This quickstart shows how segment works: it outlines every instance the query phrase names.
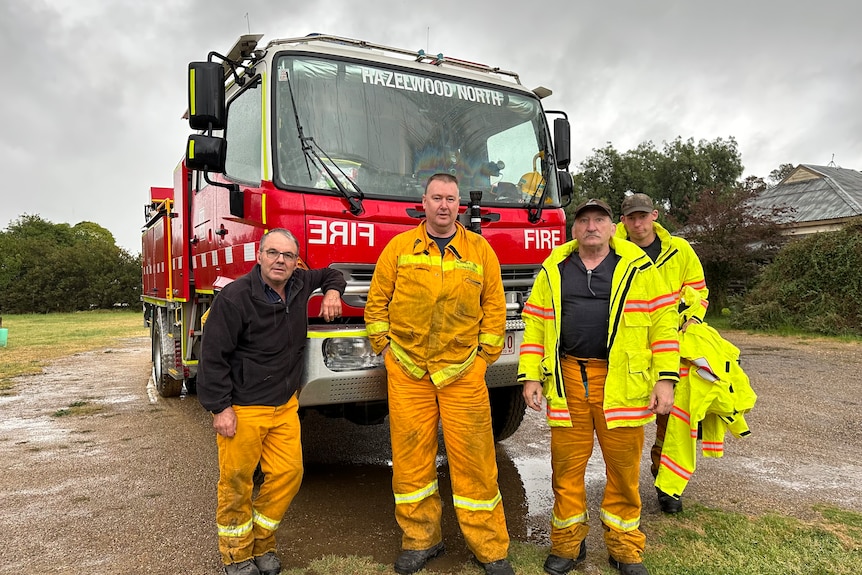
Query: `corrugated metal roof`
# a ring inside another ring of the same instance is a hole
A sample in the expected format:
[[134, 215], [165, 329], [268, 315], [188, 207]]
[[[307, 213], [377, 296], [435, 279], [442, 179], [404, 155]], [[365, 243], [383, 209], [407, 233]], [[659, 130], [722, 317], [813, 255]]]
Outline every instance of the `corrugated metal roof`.
[[[794, 207], [795, 211], [788, 219], [794, 222], [809, 222], [858, 216], [862, 215], [862, 171], [826, 166], [801, 164], [779, 184], [762, 192], [753, 202], [754, 206], [765, 208], [780, 206]], [[806, 170], [810, 174], [801, 174], [800, 170]]]

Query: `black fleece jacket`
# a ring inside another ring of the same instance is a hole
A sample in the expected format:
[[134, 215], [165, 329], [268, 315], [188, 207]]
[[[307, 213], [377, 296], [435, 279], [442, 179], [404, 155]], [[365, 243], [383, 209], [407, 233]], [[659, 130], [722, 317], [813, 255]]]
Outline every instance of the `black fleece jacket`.
[[270, 303], [264, 293], [259, 264], [255, 266], [250, 272], [227, 285], [214, 299], [204, 327], [197, 377], [197, 390], [199, 401], [206, 410], [218, 412], [232, 405], [254, 405], [277, 406], [286, 403], [303, 385], [303, 358], [307, 336], [307, 303], [310, 293], [319, 287], [324, 293], [333, 288], [343, 294], [346, 284], [341, 272], [328, 268], [312, 270], [295, 269], [287, 286], [287, 302]]

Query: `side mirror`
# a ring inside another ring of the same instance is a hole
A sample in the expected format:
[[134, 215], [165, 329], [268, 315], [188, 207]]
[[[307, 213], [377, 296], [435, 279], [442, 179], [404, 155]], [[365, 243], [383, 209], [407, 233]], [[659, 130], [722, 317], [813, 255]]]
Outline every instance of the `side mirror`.
[[188, 169], [209, 172], [214, 172], [223, 173], [225, 169], [227, 143], [225, 139], [213, 136], [209, 136], [201, 134], [194, 134], [189, 136], [186, 153], [186, 165]]
[[570, 204], [573, 198], [574, 183], [571, 173], [565, 170], [557, 170], [557, 177], [561, 200], [561, 205], [564, 207]]
[[225, 119], [226, 115], [225, 98], [224, 71], [222, 64], [214, 62], [190, 62], [189, 67], [189, 81], [188, 85], [189, 105], [189, 125], [194, 130], [221, 130], [225, 128]]
[[569, 121], [565, 118], [555, 118], [554, 123], [554, 141], [555, 153], [557, 164], [557, 168], [561, 170], [566, 170], [571, 162], [570, 127]]

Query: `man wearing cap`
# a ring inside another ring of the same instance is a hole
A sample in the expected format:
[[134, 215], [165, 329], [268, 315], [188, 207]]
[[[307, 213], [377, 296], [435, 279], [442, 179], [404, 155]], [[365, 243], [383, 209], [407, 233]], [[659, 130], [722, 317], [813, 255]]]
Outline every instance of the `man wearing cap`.
[[[701, 323], [708, 307], [708, 291], [701, 262], [692, 247], [685, 239], [673, 236], [657, 222], [658, 212], [649, 196], [640, 192], [625, 197], [621, 207], [623, 226], [617, 226], [616, 237], [629, 240], [643, 249], [654, 263], [668, 285], [674, 293], [678, 304], [684, 287], [689, 286], [700, 294], [700, 304], [680, 310], [678, 324], [680, 331], [685, 332], [690, 323]], [[651, 472], [654, 478], [658, 474], [669, 415], [658, 415], [655, 442], [651, 449]], [[677, 513], [682, 511], [681, 497], [675, 497], [656, 488], [660, 508], [665, 513]]]
[[555, 248], [543, 264], [522, 314], [525, 324], [518, 374], [527, 406], [539, 412], [543, 394], [547, 401], [547, 420], [551, 430], [551, 458], [555, 499], [551, 530], [551, 551], [543, 566], [548, 575], [565, 575], [586, 558], [587, 518], [585, 472], [596, 435], [604, 457], [607, 479], [600, 514], [610, 565], [625, 575], [649, 575], [642, 562], [646, 536], [639, 530], [640, 514], [639, 477], [644, 435], [643, 426], [672, 408], [674, 383], [678, 381], [679, 351], [676, 322], [676, 299], [647, 255], [630, 242], [614, 236], [613, 212], [603, 200], [590, 199], [576, 207], [572, 232], [574, 240]]

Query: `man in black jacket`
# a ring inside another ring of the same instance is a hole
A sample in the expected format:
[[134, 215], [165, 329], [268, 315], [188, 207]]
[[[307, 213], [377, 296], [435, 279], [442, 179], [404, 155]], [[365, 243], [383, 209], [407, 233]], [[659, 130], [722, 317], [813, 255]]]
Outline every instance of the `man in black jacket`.
[[[262, 237], [256, 265], [250, 272], [225, 287], [213, 301], [205, 324], [197, 380], [199, 402], [213, 414], [213, 426], [217, 433], [220, 475], [216, 516], [220, 551], [227, 575], [277, 575], [282, 569], [275, 552], [275, 533], [285, 512], [299, 488], [303, 472], [297, 392], [302, 387], [303, 359], [307, 335], [307, 302], [312, 291], [319, 288], [324, 292], [320, 315], [328, 322], [342, 315], [341, 299], [346, 283], [341, 273], [332, 269], [306, 270], [297, 268], [298, 242], [288, 230], [272, 229]], [[253, 475], [259, 462], [265, 478], [257, 497], [252, 501]]]

